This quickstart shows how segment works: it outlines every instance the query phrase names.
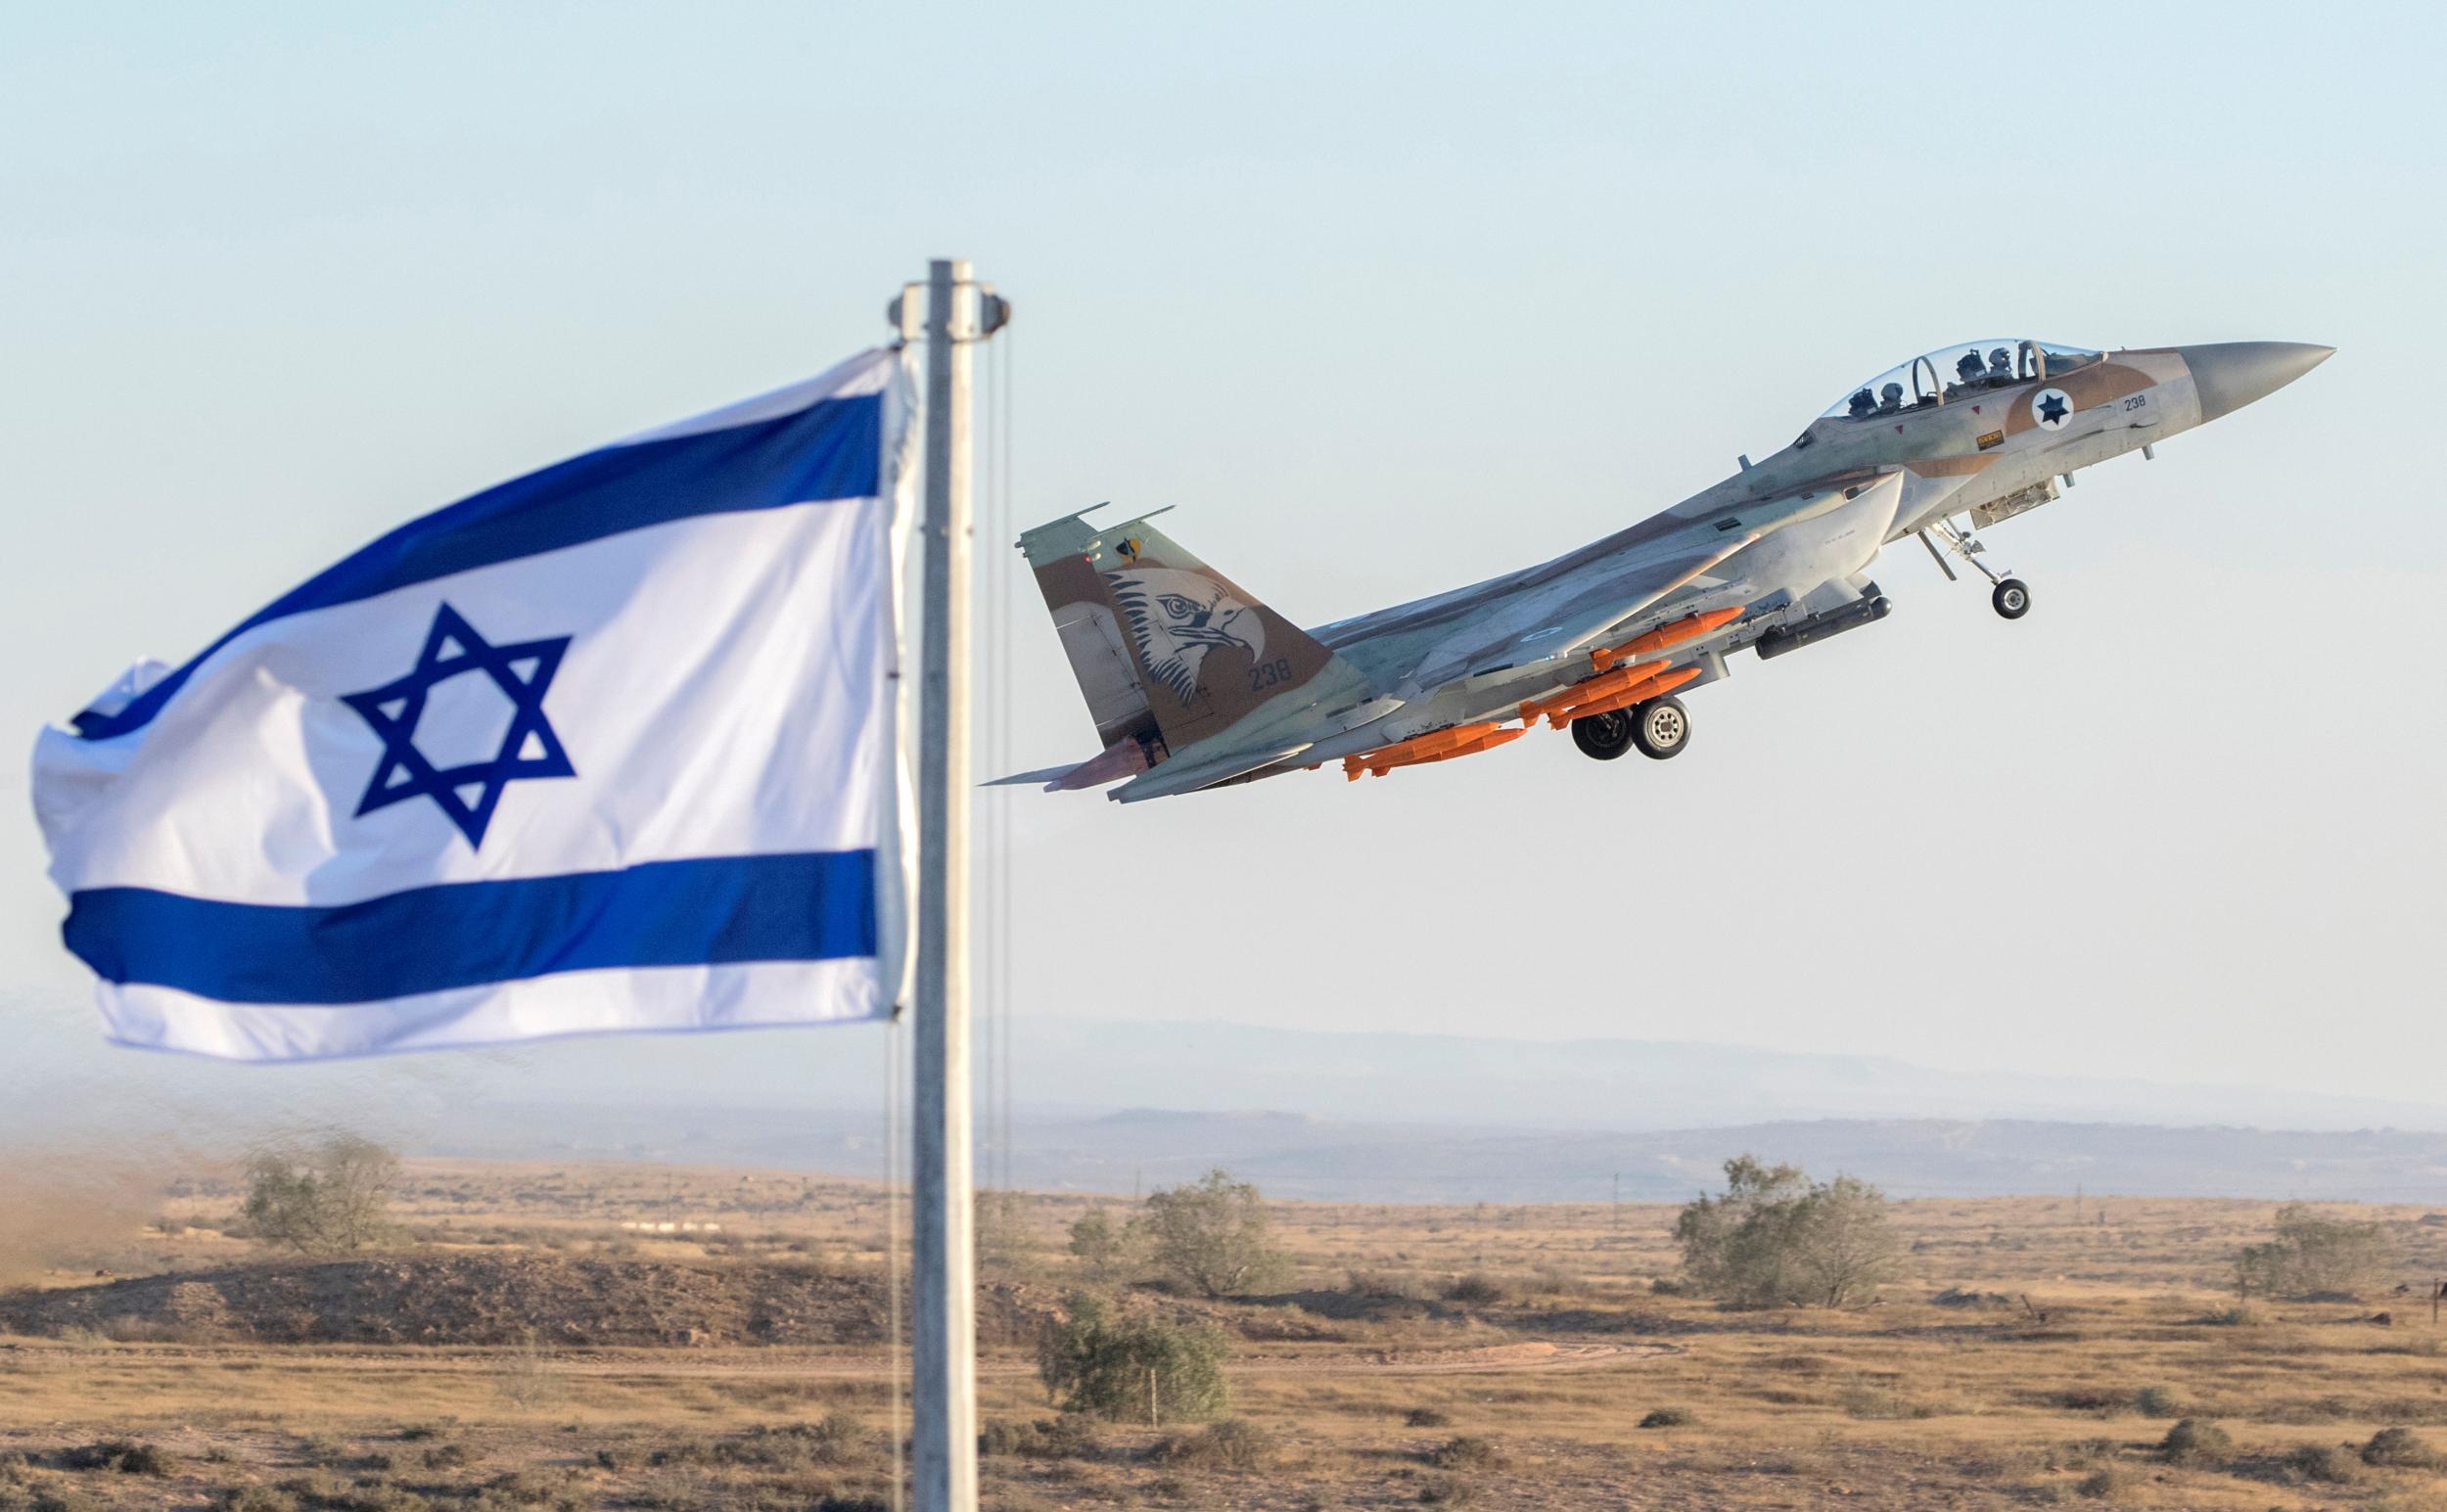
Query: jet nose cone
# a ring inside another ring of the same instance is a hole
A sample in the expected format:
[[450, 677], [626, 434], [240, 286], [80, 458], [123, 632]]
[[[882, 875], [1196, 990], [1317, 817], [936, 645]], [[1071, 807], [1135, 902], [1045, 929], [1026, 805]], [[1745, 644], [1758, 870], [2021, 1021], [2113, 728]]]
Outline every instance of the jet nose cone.
[[2258, 399], [2294, 381], [2333, 354], [2334, 347], [2317, 344], [2270, 342], [2242, 342], [2187, 346], [2179, 348], [2194, 379], [2203, 422], [2216, 419]]

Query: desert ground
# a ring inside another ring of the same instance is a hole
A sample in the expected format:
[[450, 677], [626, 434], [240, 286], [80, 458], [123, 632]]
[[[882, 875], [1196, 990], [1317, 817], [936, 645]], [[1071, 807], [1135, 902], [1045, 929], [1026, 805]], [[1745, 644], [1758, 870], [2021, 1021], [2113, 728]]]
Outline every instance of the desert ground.
[[[988, 1211], [980, 1296], [985, 1500], [990, 1507], [2025, 1507], [2447, 1509], [2447, 1475], [2420, 1461], [2447, 1444], [2447, 1337], [2427, 1300], [2447, 1265], [2447, 1215], [2416, 1208], [2337, 1209], [2399, 1233], [2401, 1284], [2319, 1302], [2237, 1300], [2235, 1252], [2267, 1234], [2276, 1203], [2083, 1197], [1896, 1202], [1908, 1271], [1864, 1307], [1735, 1310], [1676, 1293], [1672, 1206], [1270, 1206], [1295, 1277], [1267, 1294], [1219, 1302], [1126, 1285], [1124, 1306], [1211, 1321], [1229, 1339], [1230, 1405], [1221, 1427], [1060, 1419], [1037, 1377], [1036, 1339], [1085, 1280], [1063, 1235], [1092, 1206], [1126, 1217], [1130, 1200], [1015, 1193]], [[344, 1260], [285, 1258], [231, 1233], [240, 1193], [229, 1170], [164, 1176], [165, 1197], [116, 1229], [87, 1229], [0, 1281], [0, 1509], [228, 1508], [235, 1512], [545, 1508], [854, 1508], [891, 1505], [898, 1395], [895, 1212], [879, 1187], [818, 1176], [629, 1165], [414, 1161], [393, 1206], [397, 1238]], [[2176, 1455], [2160, 1446], [2178, 1419], [2215, 1420], [2227, 1438]], [[2397, 1453], [2360, 1452], [2383, 1429]]]

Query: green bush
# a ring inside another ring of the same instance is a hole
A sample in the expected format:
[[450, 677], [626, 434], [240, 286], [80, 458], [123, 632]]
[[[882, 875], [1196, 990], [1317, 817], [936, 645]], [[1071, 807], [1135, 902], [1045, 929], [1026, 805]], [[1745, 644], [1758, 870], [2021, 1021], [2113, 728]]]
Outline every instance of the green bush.
[[331, 1253], [360, 1249], [392, 1233], [386, 1212], [399, 1173], [399, 1161], [393, 1151], [351, 1134], [333, 1133], [311, 1146], [280, 1145], [257, 1150], [247, 1163], [248, 1193], [242, 1213], [254, 1238], [308, 1253]]
[[2355, 1294], [2379, 1280], [2397, 1261], [2395, 1239], [2382, 1224], [2328, 1218], [2302, 1204], [2289, 1204], [2278, 1210], [2273, 1240], [2243, 1248], [2238, 1259], [2238, 1268], [2246, 1287], [2262, 1295], [2291, 1297]]
[[1094, 1208], [1073, 1223], [1068, 1230], [1068, 1250], [1091, 1278], [1099, 1282], [1125, 1281], [1138, 1273], [1142, 1233], [1126, 1225], [1116, 1225], [1102, 1208]]
[[1697, 1293], [1739, 1306], [1809, 1305], [1843, 1307], [1868, 1301], [1900, 1267], [1900, 1247], [1888, 1225], [1885, 1197], [1876, 1188], [1846, 1175], [1815, 1184], [1796, 1166], [1766, 1167], [1750, 1155], [1726, 1162], [1727, 1191], [1720, 1197], [1701, 1196], [1682, 1211], [1676, 1228], [1686, 1282]]
[[1271, 1244], [1261, 1195], [1253, 1184], [1237, 1181], [1218, 1168], [1197, 1182], [1151, 1192], [1133, 1225], [1133, 1243], [1144, 1243], [1150, 1262], [1169, 1277], [1210, 1298], [1232, 1296], [1276, 1285], [1289, 1275], [1289, 1260]]
[[1229, 1397], [1222, 1368], [1226, 1347], [1221, 1334], [1209, 1327], [1180, 1326], [1148, 1316], [1116, 1317], [1100, 1299], [1085, 1296], [1072, 1299], [1070, 1321], [1049, 1327], [1039, 1343], [1039, 1377], [1061, 1409], [1114, 1421], [1144, 1421], [1152, 1424], [1208, 1419], [1223, 1411]]

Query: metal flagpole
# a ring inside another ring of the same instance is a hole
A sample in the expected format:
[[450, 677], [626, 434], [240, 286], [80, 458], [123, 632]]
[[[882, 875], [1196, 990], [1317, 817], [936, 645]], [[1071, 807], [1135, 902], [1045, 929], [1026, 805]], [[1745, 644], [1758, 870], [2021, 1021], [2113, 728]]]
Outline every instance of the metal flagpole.
[[918, 1512], [973, 1512], [977, 1505], [972, 1093], [969, 1046], [969, 813], [970, 347], [1005, 324], [1009, 306], [972, 280], [966, 260], [932, 260], [925, 300], [924, 479], [918, 815], [919, 835], [913, 1085], [913, 1485]]

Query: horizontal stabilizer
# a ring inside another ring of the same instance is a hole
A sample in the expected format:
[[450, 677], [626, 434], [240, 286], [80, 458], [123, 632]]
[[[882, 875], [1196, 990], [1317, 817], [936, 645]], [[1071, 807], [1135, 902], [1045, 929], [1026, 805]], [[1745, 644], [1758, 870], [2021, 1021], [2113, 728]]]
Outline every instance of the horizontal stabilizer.
[[1234, 778], [1285, 761], [1311, 749], [1312, 743], [1303, 742], [1279, 749], [1243, 752], [1196, 762], [1171, 761], [1129, 782], [1107, 796], [1126, 802], [1188, 792], [1226, 783]]
[[980, 787], [990, 787], [1050, 784], [1076, 770], [1076, 763], [1006, 775], [981, 783]]

